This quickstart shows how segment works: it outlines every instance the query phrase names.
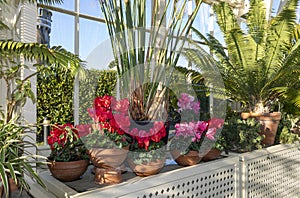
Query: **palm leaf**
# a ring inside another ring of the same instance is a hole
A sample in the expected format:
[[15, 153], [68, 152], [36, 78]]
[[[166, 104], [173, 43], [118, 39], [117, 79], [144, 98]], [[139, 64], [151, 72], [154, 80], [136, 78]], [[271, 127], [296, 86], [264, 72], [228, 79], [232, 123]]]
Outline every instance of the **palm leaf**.
[[275, 18], [270, 21], [270, 27], [268, 31], [267, 43], [268, 45], [266, 49], [266, 57], [265, 61], [266, 69], [265, 73], [269, 75], [269, 77], [273, 76], [282, 66], [281, 62], [284, 58], [286, 54], [286, 51], [289, 51], [290, 44], [296, 20], [296, 12], [298, 0], [289, 0], [283, 10]]
[[12, 41], [0, 41], [0, 57], [4, 58], [9, 55], [10, 56], [18, 56], [23, 55], [25, 59], [30, 60], [39, 60], [45, 62], [49, 64], [55, 64], [61, 66], [62, 68], [69, 69], [74, 74], [82, 72], [83, 61], [80, 60], [77, 55], [67, 51], [60, 46], [55, 46], [49, 49], [46, 45], [34, 43], [27, 43]]
[[266, 13], [265, 4], [263, 0], [253, 0], [251, 1], [250, 2], [250, 7], [247, 18], [247, 24], [249, 29], [249, 33], [254, 40], [258, 45], [262, 43], [265, 36], [265, 29], [267, 25], [266, 17]]

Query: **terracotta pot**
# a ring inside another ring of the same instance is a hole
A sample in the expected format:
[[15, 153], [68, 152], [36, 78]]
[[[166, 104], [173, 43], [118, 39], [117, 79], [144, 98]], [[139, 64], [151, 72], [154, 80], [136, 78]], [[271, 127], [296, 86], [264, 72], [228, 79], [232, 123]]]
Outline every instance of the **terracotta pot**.
[[111, 149], [105, 148], [93, 148], [89, 149], [88, 154], [89, 152], [90, 159], [95, 167], [100, 168], [116, 168], [120, 166], [124, 162], [127, 157], [128, 149], [128, 147], [121, 149], [115, 148]]
[[[13, 192], [17, 190], [18, 190], [18, 186], [17, 185], [12, 178], [10, 178], [8, 179], [9, 185], [9, 192]], [[1, 184], [0, 191], [0, 197], [2, 197], [4, 193], [4, 188]], [[1, 178], [0, 180], [1, 182]]]
[[242, 113], [241, 115], [242, 119], [246, 119], [250, 117], [257, 119], [263, 126], [261, 132], [261, 134], [265, 135], [265, 137], [262, 142], [264, 145], [269, 146], [274, 144], [275, 139], [277, 131], [278, 125], [281, 119], [281, 112], [275, 112], [271, 113], [264, 113], [266, 114], [258, 113]]
[[132, 158], [128, 158], [127, 161], [129, 165], [129, 166], [134, 173], [138, 176], [144, 177], [157, 174], [158, 173], [159, 173], [164, 166], [165, 164], [165, 158], [156, 160], [157, 161], [153, 161], [146, 163], [139, 164], [135, 164], [133, 159]]
[[109, 169], [96, 168], [95, 173], [95, 182], [101, 184], [117, 184], [122, 182], [122, 178], [121, 171], [116, 169], [111, 168]]
[[89, 164], [89, 161], [87, 160], [80, 160], [76, 161], [66, 162], [61, 162], [49, 161], [48, 167], [52, 175], [52, 176], [61, 181], [68, 182], [73, 181], [80, 178], [80, 176], [84, 174], [85, 170], [86, 171]]
[[204, 162], [214, 160], [218, 158], [220, 156], [221, 152], [219, 149], [213, 148], [207, 153], [207, 154], [203, 156], [202, 161], [206, 161]]
[[171, 150], [171, 154], [173, 158], [177, 163], [178, 165], [183, 166], [189, 166], [198, 164], [201, 161], [202, 157], [199, 153], [198, 151], [189, 151], [187, 154], [183, 155], [180, 154], [180, 151], [176, 150]]

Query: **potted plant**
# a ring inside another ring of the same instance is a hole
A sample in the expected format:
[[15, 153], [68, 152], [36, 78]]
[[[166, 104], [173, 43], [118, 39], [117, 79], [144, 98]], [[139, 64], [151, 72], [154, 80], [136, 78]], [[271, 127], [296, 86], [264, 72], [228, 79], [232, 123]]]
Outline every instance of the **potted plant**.
[[[200, 162], [205, 152], [206, 154], [212, 145], [207, 145], [208, 140], [215, 140], [216, 130], [221, 128], [223, 123], [222, 119], [213, 118], [208, 121], [199, 121], [200, 116], [199, 115], [200, 104], [197, 99], [186, 93], [182, 93], [179, 99], [177, 104], [179, 109], [178, 110], [181, 116], [181, 122], [175, 125], [175, 136], [172, 140], [170, 146], [172, 156], [179, 165], [185, 166], [194, 165]], [[206, 143], [206, 148], [202, 147], [204, 142]]]
[[[36, 146], [35, 144], [28, 140], [30, 139], [30, 133], [33, 133], [31, 126], [20, 125], [15, 123], [15, 120], [11, 120], [8, 122], [0, 118], [0, 153], [1, 157], [0, 170], [0, 197], [2, 197], [4, 191], [7, 198], [9, 197], [11, 191], [17, 190], [17, 189], [29, 191], [30, 187], [25, 178], [25, 175], [35, 179], [38, 184], [45, 188], [45, 186], [34, 169], [35, 164], [37, 156], [34, 154], [28, 152], [28, 148], [32, 148]], [[26, 157], [22, 156], [26, 153]], [[41, 155], [39, 158], [43, 158]]]
[[88, 149], [91, 160], [96, 167], [101, 168], [119, 168], [126, 158], [128, 150], [130, 140], [128, 134], [124, 131], [128, 131], [130, 124], [128, 112], [129, 103], [127, 99], [117, 100], [112, 96], [104, 95], [105, 96], [100, 96], [94, 99], [93, 107], [88, 109], [89, 114], [93, 121], [92, 127], [90, 131], [83, 139]]
[[261, 141], [265, 138], [263, 137], [265, 136], [260, 133], [262, 125], [253, 118], [248, 118], [244, 120], [240, 118], [238, 114], [233, 114], [229, 116], [225, 120], [221, 134], [222, 138], [225, 140], [221, 142], [224, 147], [226, 152], [230, 151], [233, 152], [237, 152], [239, 153], [252, 151], [253, 150], [262, 148]]
[[[166, 130], [163, 122], [144, 123], [143, 126], [138, 125], [134, 122], [130, 122], [129, 115], [129, 100], [126, 98], [119, 100], [117, 100], [112, 96], [105, 95], [95, 98], [93, 108], [88, 109], [89, 114], [94, 122], [91, 132], [83, 138], [89, 150], [90, 159], [98, 169], [120, 169], [120, 167], [126, 158], [129, 150], [131, 155], [129, 156], [131, 168], [139, 175], [147, 176], [145, 174], [151, 174], [146, 171], [138, 171], [137, 165], [148, 163], [152, 160], [157, 162], [158, 158], [154, 156], [159, 156], [165, 159], [164, 152], [160, 150], [164, 145], [162, 140], [166, 135]], [[159, 164], [159, 171], [162, 167], [161, 164], [164, 165], [164, 159], [162, 163]], [[139, 154], [142, 154], [144, 158], [140, 158]], [[148, 154], [148, 158], [144, 156]]]
[[[243, 16], [242, 23], [234, 13], [233, 9], [228, 3], [224, 2], [218, 3], [213, 6], [217, 19], [218, 24], [224, 36], [225, 46], [223, 46], [217, 39], [210, 35], [207, 38], [194, 28], [194, 32], [209, 46], [211, 51], [218, 60], [217, 66], [225, 84], [226, 94], [232, 99], [242, 104], [242, 108], [249, 113], [243, 118], [254, 117], [260, 121], [264, 126], [262, 132], [266, 137], [263, 142], [266, 146], [273, 144], [277, 128], [281, 115], [278, 104], [279, 96], [295, 86], [299, 86], [298, 74], [299, 70], [299, 59], [297, 58], [300, 52], [299, 37], [293, 36], [296, 28], [296, 13], [298, 1], [294, 0], [287, 1], [286, 5], [278, 15], [267, 20], [264, 1], [259, 0], [257, 1], [250, 1], [250, 6], [248, 14]], [[196, 57], [199, 52], [190, 50], [188, 55], [190, 60], [195, 63], [197, 67], [206, 67]], [[270, 133], [271, 137], [267, 137]], [[275, 124], [274, 126], [268, 124]]]
[[[146, 9], [147, 2], [143, 0], [134, 1], [130, 0], [123, 1], [111, 0], [107, 1], [100, 1], [100, 5], [103, 13], [111, 40], [111, 43], [115, 59], [115, 64], [118, 75], [119, 86], [118, 89], [121, 98], [128, 98], [130, 103], [129, 112], [130, 110], [130, 118], [135, 121], [147, 121], [151, 120], [160, 121], [166, 121], [168, 109], [168, 85], [170, 78], [165, 74], [171, 74], [178, 61], [182, 47], [187, 39], [192, 24], [200, 7], [201, 1], [196, 1], [196, 5], [190, 16], [186, 16], [186, 22], [184, 12], [187, 1], [180, 2], [156, 0], [152, 2], [153, 6], [152, 9]], [[170, 19], [167, 25], [167, 15], [170, 14]]]
[[52, 174], [52, 176], [62, 181], [73, 181], [79, 178], [86, 171], [89, 164], [89, 158], [87, 154], [86, 148], [84, 144], [81, 140], [78, 130], [71, 124], [68, 123], [63, 125], [53, 125], [52, 129], [49, 136], [47, 137], [48, 143], [51, 149], [50, 155], [48, 159], [49, 164], [48, 165], [49, 169]]
[[123, 164], [127, 156], [129, 149], [130, 138], [128, 132], [130, 125], [128, 111], [129, 103], [127, 99], [117, 100], [113, 96], [105, 95], [94, 98], [93, 108], [88, 108], [88, 112], [93, 121], [93, 124], [81, 125], [86, 135], [82, 139], [88, 149], [89, 156], [94, 166], [95, 180], [99, 183], [113, 184], [121, 182], [121, 171], [125, 171]]

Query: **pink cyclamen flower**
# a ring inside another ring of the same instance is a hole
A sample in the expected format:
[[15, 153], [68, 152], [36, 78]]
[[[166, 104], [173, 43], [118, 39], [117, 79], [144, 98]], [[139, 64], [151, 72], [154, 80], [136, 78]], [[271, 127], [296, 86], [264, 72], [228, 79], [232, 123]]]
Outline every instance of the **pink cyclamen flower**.
[[179, 108], [179, 111], [186, 110], [192, 110], [192, 102], [194, 101], [194, 97], [186, 93], [182, 93], [180, 99], [179, 97], [178, 102], [177, 104]]
[[211, 140], [215, 140], [215, 137], [214, 137], [217, 131], [217, 129], [215, 128], [209, 128], [206, 134], [206, 137]]
[[200, 102], [194, 102], [191, 104], [193, 111], [197, 114], [198, 114], [200, 109]]

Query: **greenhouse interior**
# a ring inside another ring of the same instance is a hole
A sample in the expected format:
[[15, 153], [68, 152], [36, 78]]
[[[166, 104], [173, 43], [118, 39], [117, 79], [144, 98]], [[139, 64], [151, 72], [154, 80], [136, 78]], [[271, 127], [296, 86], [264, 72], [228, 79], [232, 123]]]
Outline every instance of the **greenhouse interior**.
[[266, 198], [300, 197], [300, 0], [294, 0], [0, 0], [0, 183], [0, 197], [49, 198], [91, 198], [95, 197], [144, 198], [194, 198], [198, 197], [213, 198]]

